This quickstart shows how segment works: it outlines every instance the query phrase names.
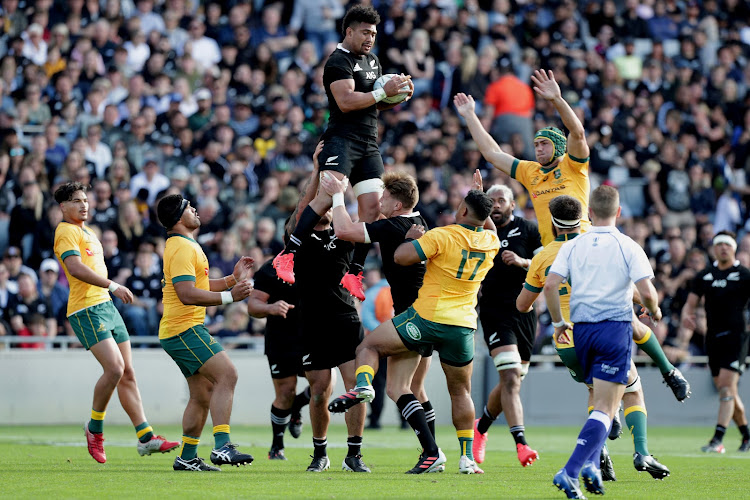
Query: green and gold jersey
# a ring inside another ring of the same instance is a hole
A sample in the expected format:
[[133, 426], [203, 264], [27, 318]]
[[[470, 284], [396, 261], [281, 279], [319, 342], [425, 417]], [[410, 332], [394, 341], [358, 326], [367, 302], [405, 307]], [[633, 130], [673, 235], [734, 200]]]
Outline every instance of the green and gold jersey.
[[499, 239], [495, 233], [471, 226], [454, 224], [428, 231], [418, 240], [412, 241], [421, 259], [428, 260], [423, 284], [413, 307], [422, 318], [433, 322], [476, 329], [477, 325], [476, 305], [478, 292], [482, 281], [493, 264], [500, 247]]
[[54, 253], [61, 262], [68, 281], [70, 290], [67, 309], [67, 317], [86, 308], [111, 300], [108, 289], [89, 284], [74, 277], [70, 274], [64, 260], [71, 255], [75, 255], [81, 258], [82, 263], [104, 278], [108, 278], [108, 271], [104, 261], [102, 245], [94, 233], [85, 227], [65, 222], [61, 222], [56, 229], [54, 239]]
[[[524, 287], [530, 291], [536, 293], [542, 293], [551, 266], [555, 259], [561, 247], [565, 242], [579, 235], [574, 233], [558, 236], [533, 257], [525, 280]], [[570, 283], [564, 282], [559, 287], [560, 303], [563, 320], [570, 322]], [[565, 348], [574, 347], [572, 333], [568, 333], [571, 339], [571, 344], [562, 345], [558, 345], [555, 337], [556, 348]]]
[[181, 235], [173, 234], [167, 238], [163, 259], [164, 263], [163, 292], [163, 306], [164, 310], [159, 329], [159, 338], [163, 339], [175, 336], [194, 326], [204, 324], [206, 307], [200, 306], [184, 305], [177, 296], [173, 284], [183, 281], [193, 281], [196, 287], [205, 290], [210, 290], [209, 277], [209, 266], [207, 258], [201, 246], [193, 239]]
[[560, 195], [570, 195], [582, 204], [581, 231], [585, 232], [591, 225], [588, 216], [588, 208], [590, 192], [590, 184], [588, 174], [589, 159], [579, 159], [565, 154], [557, 165], [548, 169], [534, 161], [514, 160], [511, 170], [511, 176], [523, 184], [530, 194], [538, 222], [542, 243], [545, 247], [554, 240], [549, 209], [549, 202], [554, 198]]

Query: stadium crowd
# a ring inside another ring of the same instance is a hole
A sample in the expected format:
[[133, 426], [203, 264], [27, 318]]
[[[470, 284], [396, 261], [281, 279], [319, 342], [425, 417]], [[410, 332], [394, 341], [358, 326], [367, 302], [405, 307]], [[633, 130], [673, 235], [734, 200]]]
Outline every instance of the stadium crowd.
[[[455, 210], [472, 185], [474, 169], [482, 170], [485, 185], [506, 184], [514, 191], [520, 216], [536, 219], [528, 193], [519, 183], [487, 165], [451, 103], [458, 91], [474, 95], [482, 122], [507, 152], [519, 158], [533, 158], [533, 131], [560, 121], [551, 105], [533, 94], [530, 77], [535, 68], [552, 69], [566, 99], [584, 123], [590, 147], [592, 188], [604, 182], [618, 187], [623, 203], [622, 230], [642, 245], [656, 272], [656, 285], [665, 319], [654, 329], [673, 362], [703, 353], [704, 316], [693, 333], [679, 326], [690, 280], [712, 260], [711, 238], [722, 229], [739, 232], [737, 259], [750, 267], [750, 177], [750, 6], [743, 0], [603, 0], [406, 0], [359, 2], [314, 0], [200, 2], [189, 0], [2, 0], [0, 21], [0, 336], [72, 335], [66, 323], [67, 283], [52, 250], [54, 231], [63, 216], [51, 193], [69, 179], [92, 185], [90, 225], [99, 233], [111, 278], [133, 290], [136, 300], [121, 311], [132, 335], [157, 335], [161, 306], [161, 261], [166, 232], [155, 216], [156, 201], [167, 194], [182, 193], [198, 210], [202, 223], [197, 237], [218, 277], [230, 274], [239, 255], [253, 256], [258, 267], [282, 249], [283, 224], [298, 203], [298, 186], [312, 171], [312, 153], [326, 125], [328, 105], [322, 79], [324, 62], [341, 38], [338, 27], [346, 9], [356, 3], [372, 3], [382, 17], [375, 48], [385, 73], [410, 73], [416, 91], [412, 100], [380, 115], [380, 147], [387, 169], [407, 170], [417, 178], [421, 197], [417, 208], [431, 227], [453, 223]], [[263, 320], [248, 318], [241, 304], [222, 309], [209, 306], [206, 321], [210, 332], [221, 337], [262, 334]], [[553, 334], [548, 314], [540, 314], [537, 353]], [[376, 271], [369, 272], [372, 285], [380, 279]], [[379, 267], [373, 249], [370, 267]], [[41, 347], [18, 339], [21, 347]]]

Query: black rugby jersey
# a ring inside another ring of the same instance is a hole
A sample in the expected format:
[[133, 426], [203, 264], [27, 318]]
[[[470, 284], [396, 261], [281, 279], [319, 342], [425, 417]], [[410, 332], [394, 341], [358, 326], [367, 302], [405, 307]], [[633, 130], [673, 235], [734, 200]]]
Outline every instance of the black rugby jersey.
[[266, 354], [270, 353], [290, 351], [300, 342], [300, 333], [298, 327], [298, 303], [297, 284], [289, 285], [278, 279], [272, 264], [272, 260], [268, 260], [254, 275], [254, 288], [269, 295], [268, 302], [270, 304], [282, 300], [296, 307], [287, 312], [286, 318], [274, 315], [268, 315], [266, 319], [265, 338], [265, 348]]
[[497, 228], [497, 234], [500, 240], [501, 248], [494, 260], [495, 264], [489, 271], [482, 285], [481, 296], [479, 302], [481, 308], [492, 308], [500, 304], [515, 307], [516, 300], [523, 286], [526, 276], [526, 270], [517, 266], [509, 266], [503, 263], [502, 252], [506, 250], [512, 251], [522, 258], [531, 259], [536, 249], [542, 247], [540, 234], [536, 224], [521, 218], [513, 216], [506, 226]]
[[294, 268], [300, 307], [300, 322], [308, 322], [317, 318], [324, 320], [334, 315], [357, 315], [353, 298], [350, 293], [341, 286], [340, 281], [348, 269], [348, 265], [354, 244], [337, 238], [332, 228], [324, 231], [314, 231], [303, 239], [300, 248], [296, 253]]
[[421, 225], [428, 229], [425, 219], [417, 211], [409, 214], [379, 220], [372, 223], [366, 223], [365, 227], [372, 242], [379, 242], [383, 266], [383, 272], [391, 288], [395, 315], [403, 312], [416, 300], [418, 292], [422, 285], [426, 264], [420, 263], [409, 266], [401, 266], [395, 263], [394, 256], [396, 250], [400, 244], [404, 243], [405, 236], [413, 224]]
[[736, 261], [733, 266], [725, 270], [720, 270], [714, 265], [710, 265], [696, 275], [691, 284], [691, 291], [700, 297], [705, 297], [705, 305], [708, 335], [727, 331], [744, 332], [746, 328], [745, 315], [745, 309], [750, 298], [750, 271]]
[[372, 91], [376, 79], [382, 75], [382, 69], [377, 56], [371, 54], [358, 56], [345, 49], [340, 43], [327, 61], [324, 70], [323, 79], [329, 104], [330, 116], [328, 128], [323, 137], [332, 132], [353, 137], [377, 137], [377, 109], [375, 104], [367, 108], [346, 113], [342, 112], [335, 100], [330, 88], [331, 83], [340, 80], [353, 79], [355, 84], [355, 91], [364, 93]]

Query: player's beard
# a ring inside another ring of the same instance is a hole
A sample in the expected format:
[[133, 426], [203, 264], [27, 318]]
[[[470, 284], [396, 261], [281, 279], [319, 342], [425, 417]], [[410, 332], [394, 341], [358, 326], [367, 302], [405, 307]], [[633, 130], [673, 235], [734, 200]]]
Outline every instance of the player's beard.
[[512, 214], [512, 211], [504, 212], [497, 211], [497, 212], [493, 211], [491, 214], [491, 217], [496, 226], [499, 227], [504, 226], [509, 220]]

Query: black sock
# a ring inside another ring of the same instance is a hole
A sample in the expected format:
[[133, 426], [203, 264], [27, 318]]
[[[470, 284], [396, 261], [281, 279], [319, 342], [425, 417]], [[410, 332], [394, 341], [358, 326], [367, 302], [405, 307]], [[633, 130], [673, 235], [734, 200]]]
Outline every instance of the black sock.
[[309, 404], [310, 400], [310, 386], [307, 386], [302, 392], [296, 395], [292, 405], [291, 411], [292, 415], [299, 415], [301, 408]]
[[280, 409], [272, 405], [270, 415], [271, 413], [271, 418], [273, 437], [272, 447], [280, 448], [284, 448], [283, 438], [285, 430], [289, 423], [291, 410], [287, 409], [286, 410]]
[[482, 434], [485, 434], [488, 430], [497, 417], [492, 415], [489, 411], [486, 405], [485, 405], [482, 416], [479, 421], [477, 425], [477, 431]]
[[739, 430], [740, 431], [742, 435], [743, 441], [748, 440], [750, 440], [750, 431], [747, 424], [743, 425], [738, 426]]
[[426, 421], [425, 412], [422, 406], [413, 394], [404, 394], [397, 400], [397, 406], [403, 416], [412, 428], [417, 436], [423, 448], [424, 453], [432, 455], [438, 453], [438, 447]]
[[430, 431], [434, 439], [436, 439], [435, 426], [435, 412], [432, 405], [430, 401], [425, 401], [422, 405], [425, 415], [426, 420]]
[[525, 439], [525, 425], [518, 425], [510, 428], [510, 432], [514, 439], [516, 444], [528, 445]]
[[320, 220], [321, 216], [318, 214], [308, 205], [302, 212], [295, 228], [286, 247], [286, 251], [293, 253], [300, 248], [302, 239], [311, 234], [314, 228]]
[[348, 451], [347, 456], [357, 456], [361, 454], [362, 436], [351, 436], [347, 438]]
[[365, 261], [372, 245], [369, 243], [356, 243], [353, 254], [350, 264], [349, 273], [354, 275], [358, 275], [359, 273], [363, 272]]
[[314, 453], [314, 458], [318, 458], [322, 457], [327, 456], [327, 437], [321, 438], [317, 438], [313, 437]]
[[713, 442], [720, 443], [722, 442], [726, 431], [726, 427], [719, 425], [717, 425], [715, 429], [715, 433], [711, 441]]

